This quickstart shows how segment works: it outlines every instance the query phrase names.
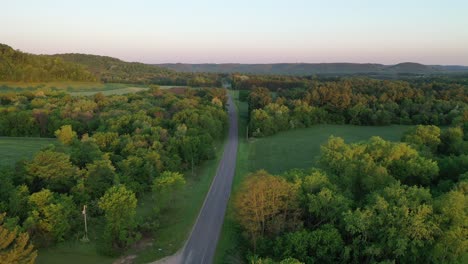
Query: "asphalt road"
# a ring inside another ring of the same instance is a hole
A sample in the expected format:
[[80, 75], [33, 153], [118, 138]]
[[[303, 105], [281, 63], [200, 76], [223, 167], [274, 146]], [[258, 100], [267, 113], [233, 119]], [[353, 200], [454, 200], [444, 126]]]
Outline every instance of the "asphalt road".
[[238, 122], [235, 104], [230, 96], [228, 102], [229, 127], [228, 142], [227, 142], [215, 176], [202, 208], [188, 240], [182, 252], [181, 262], [185, 264], [207, 264], [212, 263], [216, 249], [217, 244], [223, 223], [228, 200], [231, 192], [231, 186], [235, 171], [238, 142]]

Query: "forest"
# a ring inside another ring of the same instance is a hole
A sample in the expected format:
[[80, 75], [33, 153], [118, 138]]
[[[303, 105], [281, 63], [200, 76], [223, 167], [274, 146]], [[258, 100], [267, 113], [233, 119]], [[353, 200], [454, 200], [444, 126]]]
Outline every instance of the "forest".
[[420, 125], [407, 132], [400, 143], [394, 143], [375, 137], [363, 142], [348, 144], [341, 139], [333, 136], [322, 146], [318, 166], [307, 170], [292, 170], [279, 175], [273, 175], [263, 170], [250, 174], [243, 183], [234, 201], [238, 221], [244, 231], [244, 238], [249, 245], [247, 258], [254, 263], [463, 263], [467, 248], [467, 213], [468, 141], [460, 127], [452, 127], [442, 130], [435, 126]]
[[468, 87], [463, 80], [445, 79], [379, 80], [359, 77], [331, 78], [312, 78], [281, 76], [233, 76], [235, 87], [240, 88], [239, 100], [248, 103], [247, 121], [250, 140], [275, 134], [285, 130], [302, 129], [320, 124], [339, 124], [383, 126], [393, 124], [412, 125], [397, 143], [376, 136], [364, 141], [348, 143], [341, 138], [332, 136], [322, 146], [317, 162], [310, 169], [293, 169], [275, 175], [265, 170], [253, 171], [242, 181], [232, 200], [234, 218], [242, 235], [238, 244], [246, 261], [259, 264], [272, 263], [462, 263], [466, 261], [468, 226], [467, 196], [468, 158]]
[[[100, 94], [86, 97], [69, 95], [64, 92], [33, 92], [0, 94], [0, 136], [26, 136], [57, 137], [59, 143], [51, 144], [35, 154], [32, 159], [19, 161], [13, 166], [6, 166], [0, 170], [0, 226], [12, 239], [0, 245], [1, 257], [19, 263], [33, 263], [36, 254], [31, 245], [37, 248], [49, 247], [64, 241], [83, 239], [84, 233], [81, 212], [83, 205], [87, 205], [88, 222], [97, 227], [98, 250], [101, 254], [114, 256], [119, 255], [143, 236], [149, 235], [157, 229], [160, 215], [171, 202], [175, 191], [186, 183], [182, 173], [192, 170], [203, 161], [215, 158], [214, 142], [224, 137], [227, 126], [227, 114], [224, 108], [227, 98], [226, 91], [222, 89], [188, 89], [182, 94], [154, 87], [148, 91], [125, 95], [104, 96]], [[136, 218], [136, 206], [139, 198], [146, 193], [152, 194], [153, 213], [150, 218]], [[4, 251], [13, 241], [20, 250]]]
[[[324, 124], [376, 125], [380, 126], [394, 124], [416, 125], [418, 124], [443, 126], [454, 125], [466, 127], [468, 118], [468, 86], [456, 83], [448, 84], [436, 82], [422, 83], [403, 81], [378, 80], [366, 78], [341, 78], [333, 81], [320, 81], [316, 80], [302, 83], [303, 87], [295, 88], [276, 88], [274, 95], [269, 89], [252, 85], [252, 89], [241, 92], [243, 99], [247, 101], [249, 106], [249, 134], [255, 137], [269, 136], [283, 130], [307, 127], [317, 124]], [[284, 85], [302, 85], [297, 81], [287, 80]]]
[[48, 81], [64, 80], [79, 81], [96, 81], [96, 77], [88, 71], [82, 66], [64, 61], [60, 58], [43, 55], [33, 55], [14, 50], [14, 49], [4, 44], [0, 44], [0, 81], [23, 81], [27, 82]]
[[31, 54], [15, 50], [7, 45], [0, 43], [0, 81], [21, 82], [40, 82], [63, 81], [89, 81], [111, 83], [146, 84], [171, 85], [177, 85], [199, 87], [221, 87], [222, 81], [225, 75], [210, 73], [189, 73], [177, 72], [170, 69], [142, 63], [132, 62], [125, 62], [119, 59], [103, 56], [84, 54], [71, 54], [39, 55]]

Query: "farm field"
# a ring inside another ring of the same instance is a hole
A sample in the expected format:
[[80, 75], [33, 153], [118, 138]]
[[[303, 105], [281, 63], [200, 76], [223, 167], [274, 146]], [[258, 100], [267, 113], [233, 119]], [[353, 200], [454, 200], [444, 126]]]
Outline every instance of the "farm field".
[[[236, 173], [233, 184], [233, 191], [216, 253], [215, 263], [232, 263], [238, 261], [238, 249], [241, 244], [239, 236], [240, 232], [239, 228], [234, 219], [232, 199], [236, 194], [237, 190], [245, 177], [249, 172], [253, 172], [260, 169], [264, 169], [273, 174], [279, 174], [283, 172], [294, 168], [305, 169], [313, 167], [320, 152], [320, 146], [325, 143], [331, 135], [342, 137], [348, 143], [366, 140], [373, 136], [379, 136], [386, 140], [399, 141], [404, 132], [411, 127], [402, 125], [382, 126], [324, 125], [318, 125], [308, 128], [286, 131], [277, 134], [269, 137], [257, 138], [246, 140], [245, 134], [247, 122], [248, 108], [247, 103], [235, 100], [238, 109], [239, 117], [239, 135], [244, 135], [239, 141], [239, 147], [237, 161]], [[230, 91], [234, 98], [238, 98], [238, 91]]]
[[69, 92], [70, 95], [75, 96], [90, 96], [99, 93], [101, 93], [106, 96], [111, 95], [119, 95], [132, 93], [136, 93], [138, 92], [147, 90], [149, 88], [141, 87], [124, 87], [124, 88], [105, 90], [101, 90], [85, 91], [73, 92]]
[[55, 144], [57, 141], [53, 138], [43, 138], [21, 137], [0, 137], [0, 166], [13, 166], [16, 161], [23, 159], [27, 159], [31, 158], [34, 154], [42, 148], [50, 144]]
[[[88, 96], [100, 93], [107, 96], [110, 95], [120, 95], [140, 92], [149, 89], [148, 87], [138, 86], [127, 86], [129, 87], [125, 87], [114, 89], [107, 89], [99, 90], [101, 89], [90, 91], [86, 91], [68, 92], [73, 96]], [[185, 86], [159, 86], [161, 90], [162, 89], [170, 89], [183, 87]]]
[[[101, 93], [107, 96], [110, 95], [119, 95], [138, 92], [147, 90], [149, 87], [146, 85], [141, 85], [117, 83], [82, 82], [50, 82], [40, 83], [18, 82], [0, 82], [0, 93], [5, 92], [18, 92], [42, 90], [63, 90], [74, 96], [89, 96], [97, 93]], [[176, 86], [158, 86], [162, 89], [168, 89], [186, 87], [187, 86]]]
[[342, 125], [317, 125], [312, 127], [282, 132], [272, 136], [258, 139], [253, 139], [248, 145], [248, 170], [253, 171], [264, 169], [274, 174], [279, 174], [285, 171], [296, 168], [301, 168], [305, 169], [314, 166], [316, 158], [320, 155], [320, 146], [325, 143], [331, 135], [344, 138], [346, 143], [366, 140], [373, 136], [379, 136], [386, 140], [395, 141], [399, 141], [404, 133], [410, 126], [399, 125], [383, 126], [364, 126]]
[[24, 91], [25, 90], [48, 89], [52, 89], [74, 91], [84, 91], [98, 89], [102, 90], [115, 89], [119, 89], [130, 85], [126, 84], [111, 83], [91, 82], [76, 82], [72, 81], [42, 82], [12, 82], [2, 81], [0, 84], [0, 91], [11, 89], [10, 90]]

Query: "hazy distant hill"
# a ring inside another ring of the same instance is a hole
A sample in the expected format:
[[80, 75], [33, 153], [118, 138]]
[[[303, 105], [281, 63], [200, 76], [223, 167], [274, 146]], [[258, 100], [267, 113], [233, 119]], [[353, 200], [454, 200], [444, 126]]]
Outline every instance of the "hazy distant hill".
[[39, 82], [46, 81], [95, 81], [96, 77], [83, 66], [65, 61], [58, 57], [43, 55], [37, 55], [26, 53], [16, 50], [5, 44], [0, 44], [0, 81], [7, 81]]
[[468, 67], [464, 66], [435, 66], [425, 65], [417, 63], [406, 62], [394, 65], [370, 64], [346, 63], [288, 63], [266, 64], [183, 64], [179, 63], [173, 64], [158, 64], [158, 66], [166, 67], [181, 72], [201, 72], [224, 73], [240, 73], [263, 74], [277, 74], [300, 75], [327, 74], [334, 74], [338, 75], [351, 74], [391, 75], [396, 74], [412, 74], [423, 75], [447, 73], [452, 72], [468, 72]]
[[[345, 63], [288, 63], [266, 64], [237, 64], [233, 63], [221, 64], [160, 64], [154, 65], [135, 62], [126, 62], [119, 59], [105, 56], [72, 53], [68, 54], [44, 55], [35, 55], [15, 50], [7, 45], [0, 44], [0, 81], [25, 81], [29, 82], [48, 81], [93, 81], [139, 83], [152, 83], [178, 85], [210, 86], [218, 82], [217, 77], [209, 74], [210, 73], [282, 74], [289, 75], [363, 75], [374, 76], [425, 75], [455, 73], [468, 73], [468, 66], [455, 66], [425, 65], [409, 62], [394, 65]], [[207, 74], [190, 74], [192, 73], [209, 73]]]
[[423, 64], [408, 62], [404, 62], [406, 63], [402, 63], [390, 66], [384, 66], [383, 70], [384, 72], [393, 73], [406, 73], [421, 74], [425, 74], [438, 73], [444, 70], [442, 69], [438, 69], [432, 66], [423, 65]]
[[165, 76], [175, 72], [169, 69], [152, 65], [134, 62], [125, 62], [119, 59], [105, 56], [72, 53], [70, 54], [60, 54], [52, 55], [59, 57], [68, 62], [76, 63], [84, 66], [94, 74], [101, 80], [107, 82], [144, 82], [150, 79]]

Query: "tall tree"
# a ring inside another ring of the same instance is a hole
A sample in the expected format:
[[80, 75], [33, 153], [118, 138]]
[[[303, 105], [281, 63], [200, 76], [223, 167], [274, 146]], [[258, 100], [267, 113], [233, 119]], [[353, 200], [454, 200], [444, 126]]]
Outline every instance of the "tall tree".
[[174, 197], [174, 192], [180, 189], [185, 185], [186, 181], [181, 173], [176, 172], [164, 171], [161, 175], [154, 179], [152, 188], [154, 196], [157, 206], [159, 210], [165, 208], [171, 201]]
[[134, 193], [126, 188], [123, 184], [118, 186], [114, 186], [108, 189], [103, 197], [99, 200], [98, 205], [104, 212], [106, 220], [105, 235], [105, 239], [114, 249], [119, 248], [125, 248], [134, 241], [134, 230], [136, 226], [136, 219], [135, 221], [137, 201]]
[[74, 132], [71, 125], [63, 125], [59, 130], [55, 131], [55, 135], [62, 144], [66, 145], [70, 145], [77, 137], [77, 135], [75, 131]]
[[289, 183], [283, 178], [273, 176], [264, 171], [259, 171], [255, 173], [250, 174], [239, 190], [239, 194], [235, 199], [235, 205], [238, 219], [240, 223], [248, 233], [249, 237], [252, 241], [255, 249], [258, 238], [269, 234], [276, 234], [290, 227], [294, 228], [298, 225], [297, 212], [297, 189], [293, 184]]

